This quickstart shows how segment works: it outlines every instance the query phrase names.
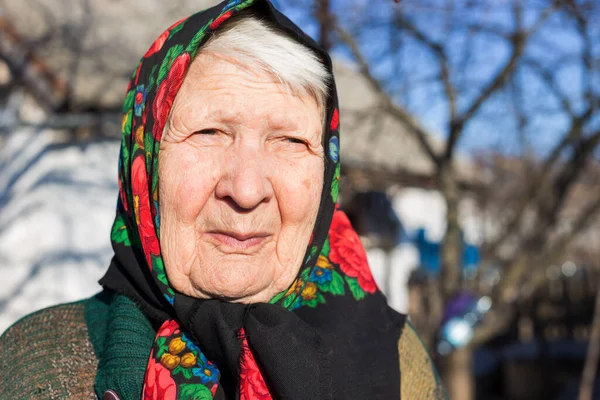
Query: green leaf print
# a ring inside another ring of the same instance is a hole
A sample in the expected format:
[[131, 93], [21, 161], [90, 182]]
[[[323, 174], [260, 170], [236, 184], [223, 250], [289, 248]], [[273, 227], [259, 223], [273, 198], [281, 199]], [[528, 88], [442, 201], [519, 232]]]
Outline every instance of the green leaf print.
[[364, 298], [365, 297], [365, 293], [358, 283], [357, 279], [346, 276], [345, 275], [345, 279], [353, 296], [356, 300], [360, 300]]
[[330, 245], [329, 238], [328, 236], [323, 246], [321, 253], [321, 255], [325, 256], [327, 258], [329, 257], [330, 249]]
[[158, 75], [157, 84], [158, 86], [163, 81], [172, 65], [174, 60], [181, 54], [183, 53], [183, 45], [180, 44], [170, 47], [160, 67]]
[[334, 295], [343, 295], [345, 292], [344, 286], [344, 282], [342, 276], [337, 271], [333, 270], [332, 271], [332, 280], [330, 284], [330, 293]]
[[130, 135], [131, 133], [133, 111], [133, 110], [134, 109], [130, 109], [124, 116], [123, 118], [122, 125], [122, 131], [123, 135]]
[[293, 293], [286, 297], [285, 297], [282, 303], [282, 306], [287, 309], [288, 308], [292, 305], [292, 303], [296, 300], [297, 296], [297, 295]]
[[334, 295], [343, 295], [345, 292], [344, 285], [344, 281], [341, 275], [335, 270], [331, 270], [332, 276], [331, 281], [324, 282], [316, 285], [321, 291], [330, 293]]
[[271, 304], [275, 304], [280, 300], [281, 300], [286, 293], [286, 291], [283, 291], [279, 293], [272, 299], [271, 299], [269, 303]]
[[127, 112], [132, 109], [134, 102], [136, 90], [137, 89], [133, 88], [127, 93], [123, 106], [123, 112]]
[[152, 256], [152, 259], [153, 269], [158, 271], [163, 272], [165, 271], [162, 259], [161, 257]]
[[152, 68], [150, 75], [149, 83], [148, 84], [147, 89], [149, 92], [152, 91], [153, 87], [155, 82], [157, 65], [155, 64]]
[[157, 279], [162, 283], [165, 285], [168, 285], [168, 281], [167, 277], [165, 273], [160, 273], [158, 274], [157, 275]]
[[180, 400], [212, 400], [213, 398], [211, 391], [205, 386], [200, 384], [182, 384], [180, 387], [180, 392], [178, 398]]
[[306, 268], [301, 272], [300, 276], [300, 279], [304, 282], [308, 281], [312, 268]]
[[173, 27], [169, 33], [169, 35], [168, 39], [169, 39], [178, 32], [182, 29], [186, 21], [184, 21]]
[[199, 46], [203, 39], [204, 39], [206, 30], [213, 21], [212, 19], [196, 33], [186, 48], [186, 51], [190, 53], [192, 59], [193, 59], [199, 49]]
[[332, 183], [331, 192], [332, 199], [334, 203], [337, 203], [339, 193], [339, 189], [340, 169], [340, 165], [338, 162], [336, 169], [333, 179]]
[[163, 356], [162, 355], [168, 351], [168, 347], [166, 344], [166, 338], [164, 337], [159, 337], [156, 339], [156, 343], [158, 347], [158, 351], [155, 356], [159, 359]]
[[314, 308], [319, 304], [325, 304], [325, 300], [324, 296], [320, 293], [316, 293], [314, 298], [306, 300], [304, 299], [303, 298], [302, 305]]
[[121, 156], [122, 168], [123, 166], [126, 171], [129, 167], [130, 158], [129, 149], [127, 145], [126, 145], [125, 141], [123, 141], [121, 147]]
[[116, 218], [111, 231], [111, 239], [117, 243], [121, 243], [126, 246], [130, 246], [131, 244], [130, 239], [129, 241], [129, 236], [125, 222], [122, 216], [118, 215]]
[[180, 365], [173, 370], [173, 375], [179, 374], [180, 373], [188, 380], [192, 378], [193, 374], [191, 370], [187, 368], [184, 368]]
[[152, 256], [152, 264], [153, 268], [156, 272], [156, 276], [159, 281], [170, 288], [169, 285], [168, 279], [164, 268], [163, 262], [161, 257], [158, 257]]
[[325, 304], [325, 297], [320, 293], [316, 293], [316, 296], [317, 304]]

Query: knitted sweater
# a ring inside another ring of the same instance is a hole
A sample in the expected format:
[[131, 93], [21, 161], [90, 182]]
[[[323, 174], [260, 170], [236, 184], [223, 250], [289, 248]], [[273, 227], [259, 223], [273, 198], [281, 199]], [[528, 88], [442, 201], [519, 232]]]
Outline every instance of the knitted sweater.
[[[151, 324], [133, 302], [124, 296], [103, 292], [86, 300], [55, 306], [30, 314], [16, 323], [0, 337], [0, 399], [100, 399], [105, 391], [111, 389], [118, 393], [121, 399], [140, 399], [145, 369], [155, 332]], [[430, 359], [412, 325], [407, 323], [400, 338], [398, 346], [401, 372], [401, 399], [406, 400], [444, 399], [445, 394]]]

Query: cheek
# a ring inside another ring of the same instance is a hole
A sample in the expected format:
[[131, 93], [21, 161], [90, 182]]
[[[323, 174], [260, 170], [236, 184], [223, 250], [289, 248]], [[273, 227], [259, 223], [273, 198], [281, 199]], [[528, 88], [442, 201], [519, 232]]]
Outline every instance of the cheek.
[[[217, 181], [218, 167], [218, 162], [205, 154], [200, 157], [191, 149], [180, 148], [167, 153], [160, 159], [159, 170], [159, 189], [162, 220], [166, 212], [172, 213], [178, 223], [191, 224], [195, 221], [213, 192]], [[175, 146], [187, 146], [184, 144], [179, 144]]]
[[323, 163], [321, 159], [315, 159], [300, 166], [296, 165], [286, 169], [279, 168], [275, 180], [275, 190], [278, 194], [278, 200], [281, 210], [281, 216], [284, 224], [305, 225], [312, 228], [319, 206], [323, 182]]

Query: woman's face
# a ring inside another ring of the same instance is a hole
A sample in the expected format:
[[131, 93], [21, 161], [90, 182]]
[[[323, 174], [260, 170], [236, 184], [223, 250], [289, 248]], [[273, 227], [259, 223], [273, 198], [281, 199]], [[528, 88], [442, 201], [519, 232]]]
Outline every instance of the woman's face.
[[309, 95], [298, 96], [292, 94], [270, 74], [249, 70], [235, 61], [209, 54], [200, 53], [193, 62], [173, 104], [160, 145], [159, 171], [160, 243], [167, 274], [172, 287], [182, 293], [199, 298], [219, 298], [239, 302], [266, 302], [293, 282], [298, 272], [316, 220], [323, 182], [322, 125], [320, 111], [314, 98]]

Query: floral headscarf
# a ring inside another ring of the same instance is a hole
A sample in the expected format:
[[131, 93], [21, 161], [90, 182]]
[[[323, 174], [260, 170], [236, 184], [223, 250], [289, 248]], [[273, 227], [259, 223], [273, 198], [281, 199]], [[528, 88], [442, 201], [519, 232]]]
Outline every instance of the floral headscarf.
[[340, 166], [339, 117], [335, 87], [332, 82], [328, 95], [323, 142], [326, 154], [323, 187], [317, 221], [298, 276], [288, 290], [277, 295], [267, 304], [234, 304], [216, 300], [199, 300], [178, 293], [171, 286], [165, 271], [159, 243], [160, 217], [158, 198], [158, 160], [160, 139], [171, 107], [191, 62], [211, 34], [218, 34], [219, 26], [241, 10], [250, 9], [315, 52], [332, 75], [331, 60], [324, 51], [266, 0], [231, 0], [177, 22], [160, 35], [145, 54], [131, 78], [123, 108], [122, 141], [119, 163], [119, 200], [111, 237], [115, 255], [107, 273], [100, 283], [106, 288], [129, 296], [158, 328], [149, 356], [142, 399], [261, 399], [400, 398], [400, 377], [397, 344], [405, 318], [391, 310], [373, 280], [362, 245], [346, 216], [337, 207]]

